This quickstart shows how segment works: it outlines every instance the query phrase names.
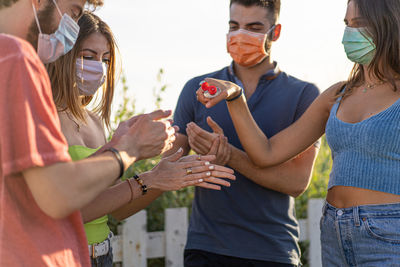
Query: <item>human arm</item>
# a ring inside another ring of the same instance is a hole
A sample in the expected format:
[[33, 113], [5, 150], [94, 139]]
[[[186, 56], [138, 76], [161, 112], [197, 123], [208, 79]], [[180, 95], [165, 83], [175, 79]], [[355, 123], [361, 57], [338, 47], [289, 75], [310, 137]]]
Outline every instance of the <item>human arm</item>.
[[[212, 182], [214, 187], [210, 187], [210, 189], [220, 190], [220, 186], [230, 186], [230, 183], [223, 179], [229, 179], [234, 180], [233, 170], [225, 167], [208, 163], [216, 157], [212, 156], [203, 156], [199, 158], [194, 155], [181, 158], [183, 150], [179, 150], [170, 156], [164, 158], [150, 171], [138, 175], [144, 182], [149, 189], [147, 194], [142, 197], [142, 191], [137, 182], [133, 180], [130, 181], [134, 191], [130, 192], [128, 181], [120, 183], [102, 192], [98, 197], [82, 210], [84, 221], [90, 221], [106, 214], [111, 213], [116, 218], [120, 220], [130, 216], [144, 208], [165, 191], [169, 191], [178, 190], [185, 187], [208, 181]], [[188, 174], [186, 169], [190, 169], [192, 173]], [[133, 201], [130, 202], [131, 197]]]
[[[304, 151], [319, 139], [324, 134], [326, 123], [329, 117], [330, 110], [335, 101], [336, 95], [343, 83], [338, 83], [328, 89], [317, 98], [297, 121], [287, 128], [269, 139], [265, 135], [257, 125], [250, 112], [243, 94], [233, 101], [227, 101], [228, 108], [236, 130], [242, 145], [250, 158], [257, 166], [264, 167], [275, 165], [285, 162], [300, 153]], [[197, 92], [198, 99], [209, 108], [224, 99], [231, 99], [238, 95], [241, 89], [236, 85], [230, 82], [213, 79], [205, 79], [208, 83], [216, 86], [222, 88], [222, 93], [217, 97], [210, 100], [205, 98], [200, 88]]]
[[[40, 208], [51, 217], [58, 218], [65, 217], [73, 211], [81, 208], [86, 205], [101, 192], [115, 182], [118, 177], [119, 170], [119, 165], [113, 153], [109, 152], [103, 152], [103, 153], [84, 160], [75, 162], [59, 163], [48, 166], [31, 168], [23, 172], [27, 184]], [[168, 148], [174, 139], [174, 130], [168, 123], [158, 121], [158, 119], [169, 116], [170, 112], [157, 111], [141, 117], [137, 120], [124, 122], [123, 126], [119, 128], [109, 145], [119, 150], [126, 168], [136, 160], [154, 156]]]
[[[217, 158], [222, 158], [223, 164], [229, 165], [232, 168], [254, 182], [266, 188], [296, 197], [303, 193], [306, 189], [309, 183], [313, 165], [318, 150], [314, 145], [295, 158], [277, 166], [261, 168], [253, 164], [245, 152], [235, 147], [228, 143], [221, 145], [216, 154]], [[223, 135], [222, 129], [208, 116], [207, 121], [214, 132], [210, 133], [202, 129], [194, 123], [189, 124], [187, 130], [189, 141], [193, 150], [202, 154], [208, 154], [212, 143], [218, 135]]]

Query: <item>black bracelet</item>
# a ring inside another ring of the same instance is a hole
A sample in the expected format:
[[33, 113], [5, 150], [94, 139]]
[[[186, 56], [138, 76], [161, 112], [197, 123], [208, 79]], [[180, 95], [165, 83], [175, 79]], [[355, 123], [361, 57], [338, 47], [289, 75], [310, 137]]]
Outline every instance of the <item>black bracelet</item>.
[[139, 178], [139, 176], [138, 175], [134, 175], [133, 177], [136, 181], [141, 187], [142, 193], [144, 195], [146, 194], [148, 189], [146, 185], [145, 185], [143, 180]]
[[238, 95], [231, 99], [226, 99], [227, 102], [230, 102], [235, 100], [242, 96], [243, 90], [241, 87], [240, 93]]
[[123, 175], [125, 170], [125, 167], [121, 156], [118, 150], [112, 147], [105, 149], [105, 152], [108, 151], [112, 152], [118, 161], [120, 167], [120, 171], [118, 179], [119, 177], [120, 179]]

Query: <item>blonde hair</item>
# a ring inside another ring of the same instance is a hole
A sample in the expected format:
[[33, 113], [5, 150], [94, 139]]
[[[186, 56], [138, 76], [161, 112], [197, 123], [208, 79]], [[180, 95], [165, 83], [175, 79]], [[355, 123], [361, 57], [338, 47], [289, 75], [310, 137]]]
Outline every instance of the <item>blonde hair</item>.
[[85, 108], [92, 100], [94, 96], [87, 96], [81, 97], [79, 91], [76, 81], [76, 60], [82, 48], [82, 44], [92, 33], [101, 33], [108, 41], [110, 49], [110, 60], [108, 66], [107, 78], [103, 86], [101, 101], [95, 106], [93, 111], [99, 115], [107, 128], [110, 128], [111, 103], [113, 99], [115, 86], [117, 69], [116, 65], [118, 50], [115, 39], [108, 25], [97, 16], [86, 10], [78, 22], [80, 29], [79, 34], [75, 46], [71, 51], [54, 62], [46, 66], [48, 71], [52, 87], [54, 101], [58, 111], [68, 111], [77, 119], [86, 124], [85, 113]]

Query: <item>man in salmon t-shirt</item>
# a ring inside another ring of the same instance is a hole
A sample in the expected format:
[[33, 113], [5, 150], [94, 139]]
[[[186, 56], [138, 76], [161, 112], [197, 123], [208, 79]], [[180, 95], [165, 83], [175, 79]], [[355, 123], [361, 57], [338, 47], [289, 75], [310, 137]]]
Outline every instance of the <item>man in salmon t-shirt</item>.
[[[157, 111], [147, 115], [131, 119], [119, 127], [111, 142], [104, 146], [96, 156], [77, 162], [71, 162], [66, 141], [61, 132], [60, 125], [53, 99], [48, 75], [42, 62], [52, 62], [72, 48], [79, 29], [75, 23], [81, 15], [85, 2], [95, 6], [101, 4], [103, 0], [0, 0], [0, 266], [90, 266], [87, 243], [79, 210], [115, 181], [120, 173], [136, 160], [154, 156], [165, 150], [174, 140], [174, 128], [158, 119], [168, 117], [170, 112]], [[39, 31], [49, 35], [39, 37]]]

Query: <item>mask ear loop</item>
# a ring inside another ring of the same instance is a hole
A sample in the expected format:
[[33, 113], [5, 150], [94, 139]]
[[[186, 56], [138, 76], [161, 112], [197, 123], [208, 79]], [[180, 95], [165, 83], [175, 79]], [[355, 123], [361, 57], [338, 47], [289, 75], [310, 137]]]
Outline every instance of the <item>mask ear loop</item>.
[[[81, 68], [81, 73], [83, 74], [84, 69], [83, 54], [80, 59], [81, 59], [80, 70]], [[80, 79], [82, 84], [84, 83], [84, 75], [81, 75]]]
[[59, 8], [55, 0], [52, 0], [57, 9], [60, 16], [60, 17], [64, 17], [63, 16], [60, 9]]
[[39, 30], [40, 34], [42, 34], [41, 28], [39, 22], [37, 14], [37, 12], [33, 3], [32, 4], [33, 10], [34, 12], [35, 20]]
[[[273, 30], [274, 31], [276, 27], [275, 23], [268, 31], [267, 33], [267, 37], [268, 39], [273, 40], [274, 34]], [[270, 35], [272, 35], [271, 38], [268, 37]], [[271, 33], [272, 31], [272, 34]]]

